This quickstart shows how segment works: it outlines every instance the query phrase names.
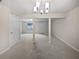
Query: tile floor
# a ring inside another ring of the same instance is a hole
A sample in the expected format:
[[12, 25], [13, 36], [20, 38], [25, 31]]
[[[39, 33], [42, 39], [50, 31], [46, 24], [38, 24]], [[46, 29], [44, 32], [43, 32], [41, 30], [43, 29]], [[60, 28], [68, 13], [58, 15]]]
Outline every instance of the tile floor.
[[22, 41], [21, 41], [13, 46], [11, 49], [4, 53], [5, 54], [0, 55], [0, 59], [79, 59], [79, 53], [75, 51], [71, 48], [58, 39], [53, 37], [52, 40], [52, 44], [49, 44], [48, 41], [48, 37], [44, 35], [36, 35], [36, 44], [33, 44], [32, 35], [33, 34], [25, 35], [27, 34], [23, 35], [22, 36]]

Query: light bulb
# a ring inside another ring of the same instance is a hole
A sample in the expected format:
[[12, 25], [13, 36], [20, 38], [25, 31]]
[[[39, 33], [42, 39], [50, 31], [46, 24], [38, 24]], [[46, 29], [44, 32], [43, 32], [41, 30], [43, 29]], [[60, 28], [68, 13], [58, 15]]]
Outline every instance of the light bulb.
[[45, 4], [45, 9], [49, 9], [49, 3], [47, 1]]
[[43, 10], [40, 10], [40, 13], [43, 14]]
[[40, 6], [40, 2], [36, 2], [36, 7], [39, 8]]
[[37, 8], [35, 6], [34, 8], [34, 12], [37, 12]]
[[49, 11], [47, 8], [45, 11], [46, 15]]

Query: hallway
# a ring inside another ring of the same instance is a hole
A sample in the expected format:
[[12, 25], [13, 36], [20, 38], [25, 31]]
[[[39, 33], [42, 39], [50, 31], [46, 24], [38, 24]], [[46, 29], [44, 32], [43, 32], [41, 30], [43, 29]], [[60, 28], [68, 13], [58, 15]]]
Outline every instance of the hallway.
[[79, 0], [0, 0], [0, 59], [79, 59]]
[[48, 39], [46, 38], [49, 38], [45, 35], [37, 34], [36, 37], [36, 44], [33, 44], [32, 39], [32, 34], [26, 34], [22, 35], [22, 40], [16, 44], [9, 50], [1, 55], [0, 54], [0, 59], [79, 59], [79, 53], [74, 50], [62, 42], [58, 39], [54, 37], [52, 39], [52, 44], [50, 44], [48, 43]]

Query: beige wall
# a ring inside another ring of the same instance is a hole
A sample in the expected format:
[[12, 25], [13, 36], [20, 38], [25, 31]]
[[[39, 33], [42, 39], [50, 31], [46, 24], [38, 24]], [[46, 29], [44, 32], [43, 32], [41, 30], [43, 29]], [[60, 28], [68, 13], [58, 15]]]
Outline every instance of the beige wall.
[[[0, 54], [4, 53], [5, 52], [12, 46], [17, 42], [20, 40], [20, 21], [18, 17], [14, 15], [12, 15], [9, 9], [5, 6], [1, 4], [0, 5]], [[12, 32], [12, 33], [11, 34], [11, 32]]]
[[8, 47], [9, 43], [9, 25], [8, 27], [9, 23], [9, 16], [10, 12], [9, 9], [1, 4], [0, 5], [0, 51]]
[[58, 38], [63, 40], [69, 44], [71, 46], [76, 48], [76, 50], [79, 50], [79, 7], [77, 8], [76, 8], [66, 14], [66, 18], [62, 19], [56, 19], [52, 20], [52, 32], [54, 36], [58, 37]]

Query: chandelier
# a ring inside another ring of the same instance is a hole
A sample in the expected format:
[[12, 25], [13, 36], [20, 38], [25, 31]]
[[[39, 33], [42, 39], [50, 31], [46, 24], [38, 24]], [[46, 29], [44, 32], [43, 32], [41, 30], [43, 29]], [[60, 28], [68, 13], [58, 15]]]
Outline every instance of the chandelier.
[[34, 13], [47, 14], [48, 14], [49, 10], [49, 2], [45, 2], [44, 0], [44, 2], [40, 1], [41, 2], [37, 1], [35, 2], [34, 11], [33, 9]]

